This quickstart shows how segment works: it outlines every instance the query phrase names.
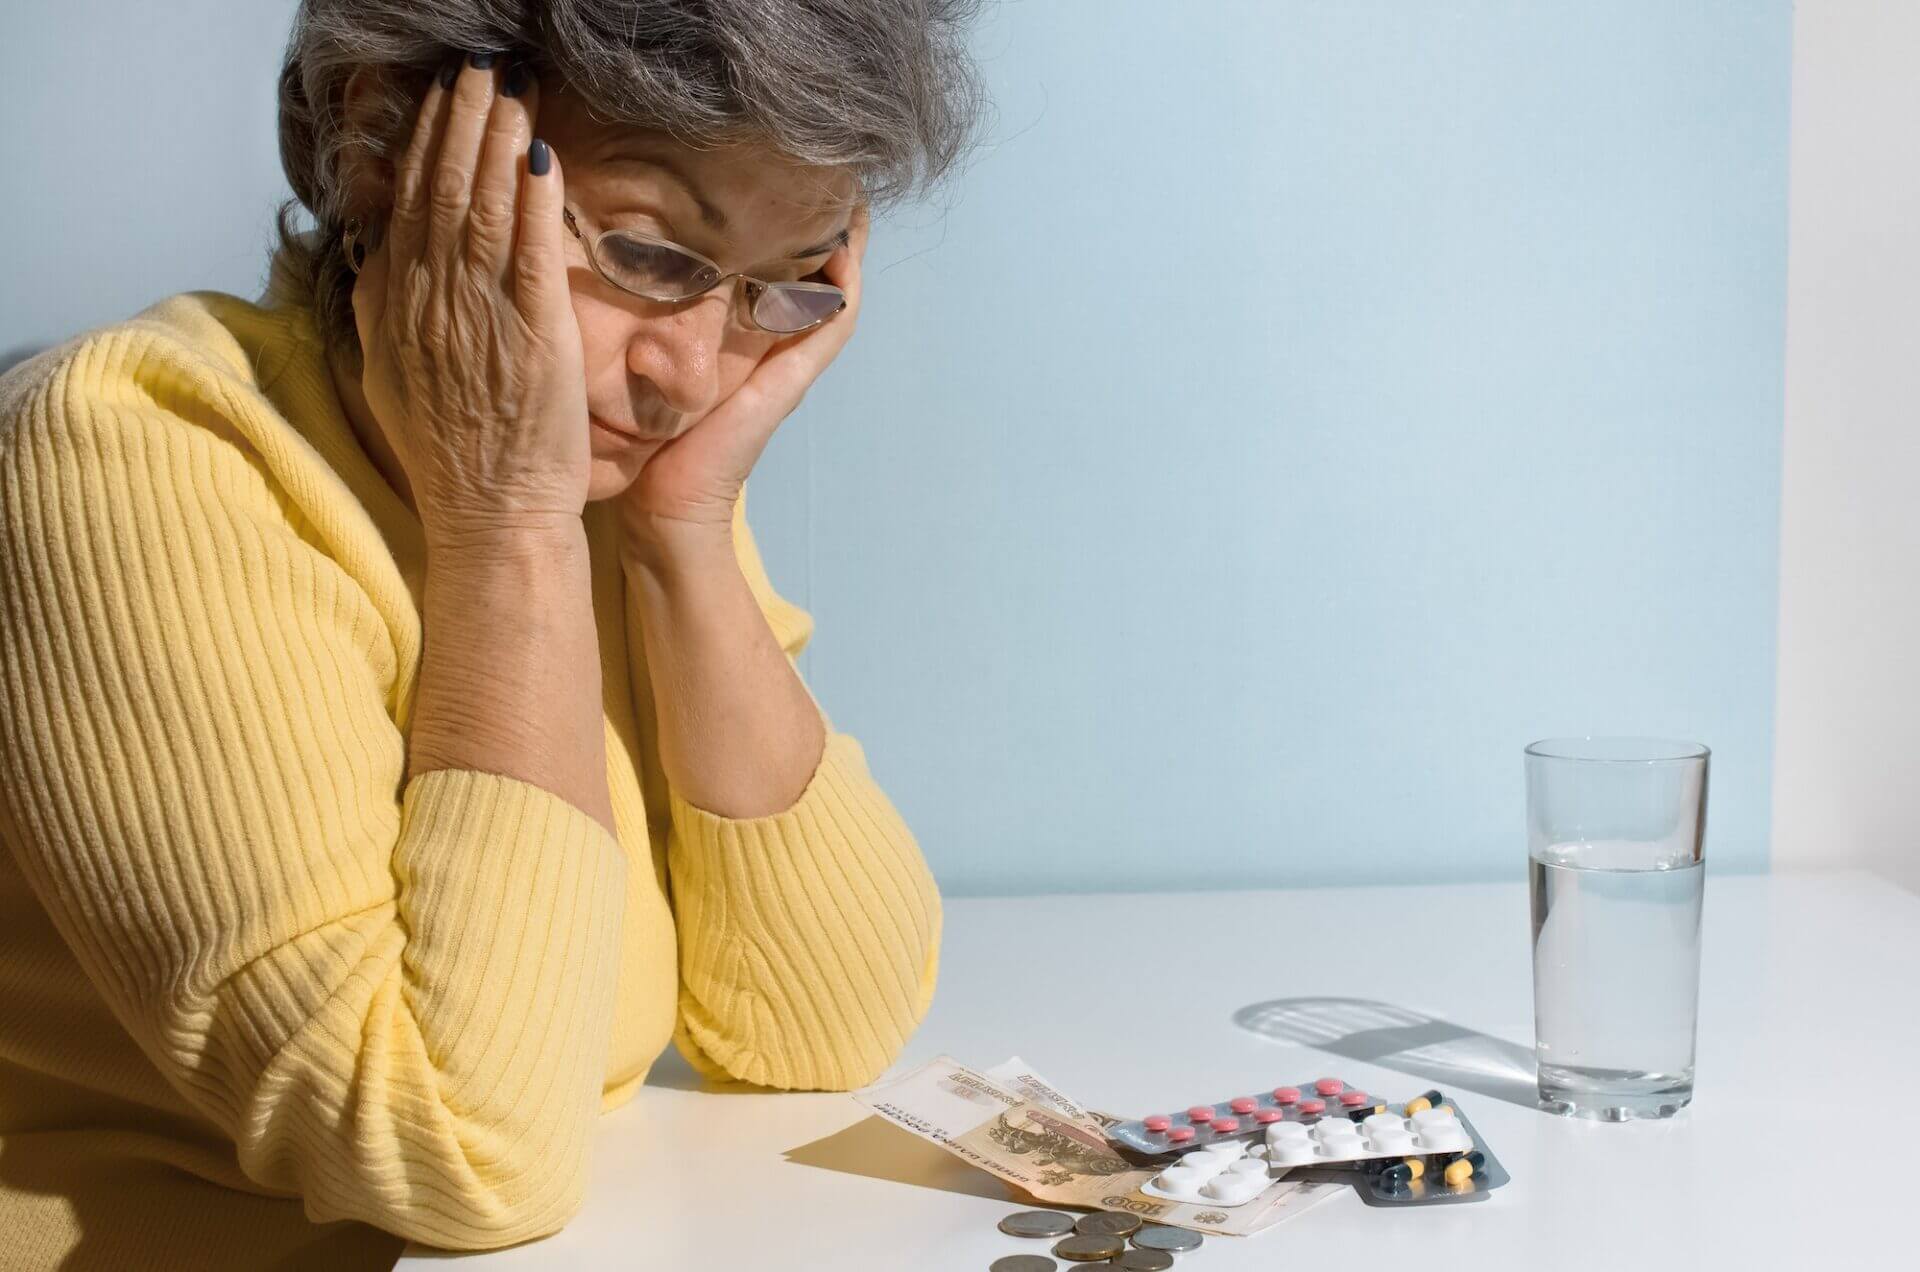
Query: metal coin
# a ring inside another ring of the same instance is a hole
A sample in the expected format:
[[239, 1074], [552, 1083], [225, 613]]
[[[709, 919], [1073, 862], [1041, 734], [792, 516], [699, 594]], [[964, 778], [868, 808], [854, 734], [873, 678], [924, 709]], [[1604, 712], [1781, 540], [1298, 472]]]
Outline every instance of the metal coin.
[[1198, 1248], [1204, 1241], [1202, 1234], [1187, 1229], [1158, 1225], [1148, 1225], [1132, 1236], [1133, 1245], [1140, 1249], [1175, 1253], [1188, 1251]]
[[1080, 1217], [1074, 1225], [1074, 1231], [1082, 1235], [1111, 1236], [1124, 1238], [1139, 1230], [1143, 1223], [1137, 1216], [1115, 1212], [1098, 1212]]
[[1136, 1248], [1125, 1252], [1111, 1261], [1111, 1266], [1130, 1272], [1164, 1272], [1174, 1266], [1173, 1254], [1157, 1250]]
[[990, 1265], [989, 1272], [1056, 1272], [1058, 1265], [1053, 1259], [1033, 1254], [1018, 1254], [999, 1258]]
[[1038, 1210], [1012, 1213], [998, 1223], [999, 1230], [1013, 1236], [1031, 1238], [1049, 1238], [1062, 1236], [1074, 1231], [1074, 1217], [1066, 1213]]
[[1109, 1259], [1120, 1254], [1126, 1248], [1121, 1238], [1109, 1235], [1081, 1235], [1069, 1236], [1052, 1247], [1053, 1254], [1071, 1262], [1090, 1262]]

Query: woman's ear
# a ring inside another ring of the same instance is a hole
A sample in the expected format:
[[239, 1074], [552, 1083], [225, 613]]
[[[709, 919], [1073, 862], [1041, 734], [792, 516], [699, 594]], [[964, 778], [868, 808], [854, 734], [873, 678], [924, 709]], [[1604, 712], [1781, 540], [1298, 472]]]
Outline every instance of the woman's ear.
[[384, 154], [405, 142], [405, 126], [425, 91], [412, 95], [414, 110], [405, 109], [409, 96], [384, 67], [361, 66], [352, 71], [341, 91], [342, 128], [357, 141], [342, 154], [341, 179], [348, 195], [347, 206], [358, 208], [391, 207], [395, 163]]

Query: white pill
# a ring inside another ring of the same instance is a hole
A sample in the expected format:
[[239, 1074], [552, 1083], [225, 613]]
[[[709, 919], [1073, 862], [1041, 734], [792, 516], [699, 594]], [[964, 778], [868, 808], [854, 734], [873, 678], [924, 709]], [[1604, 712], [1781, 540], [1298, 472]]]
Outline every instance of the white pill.
[[1225, 1173], [1235, 1175], [1244, 1175], [1257, 1176], [1263, 1179], [1267, 1177], [1268, 1168], [1266, 1162], [1249, 1158], [1244, 1158], [1233, 1163]]
[[1266, 1185], [1264, 1180], [1248, 1176], [1227, 1174], [1208, 1181], [1200, 1189], [1202, 1196], [1229, 1205], [1241, 1204], [1259, 1192]]
[[1320, 1139], [1358, 1133], [1359, 1128], [1353, 1123], [1344, 1119], [1326, 1120], [1316, 1123], [1311, 1129], [1311, 1134], [1316, 1138]]
[[1415, 1141], [1413, 1135], [1403, 1128], [1389, 1128], [1377, 1129], [1368, 1139], [1373, 1152], [1385, 1154], [1411, 1152]]
[[1235, 1158], [1231, 1155], [1210, 1148], [1185, 1155], [1181, 1160], [1181, 1165], [1207, 1176], [1214, 1174], [1223, 1169]]
[[1192, 1194], [1207, 1177], [1203, 1173], [1184, 1166], [1176, 1166], [1168, 1169], [1155, 1178], [1154, 1182], [1157, 1187], [1169, 1192], [1183, 1194]]
[[1366, 1152], [1365, 1142], [1359, 1135], [1342, 1137], [1330, 1137], [1322, 1142], [1319, 1151], [1323, 1157], [1336, 1160], [1364, 1156]]
[[1472, 1143], [1471, 1138], [1464, 1130], [1455, 1125], [1424, 1128], [1420, 1137], [1420, 1145], [1424, 1152], [1435, 1152], [1463, 1151], [1470, 1148]]
[[1206, 1151], [1213, 1154], [1223, 1155], [1230, 1159], [1238, 1159], [1246, 1153], [1248, 1145], [1247, 1141], [1241, 1140], [1227, 1140], [1210, 1145]]
[[1274, 1124], [1267, 1129], [1266, 1140], [1269, 1145], [1284, 1143], [1297, 1143], [1309, 1141], [1310, 1133], [1303, 1124], [1296, 1122], [1283, 1122]]
[[1427, 1109], [1413, 1115], [1410, 1120], [1417, 1127], [1423, 1127], [1439, 1123], [1451, 1123], [1456, 1120], [1454, 1112], [1449, 1108], [1443, 1106]]
[[1270, 1164], [1282, 1166], [1291, 1166], [1305, 1164], [1316, 1160], [1316, 1150], [1311, 1142], [1303, 1140], [1275, 1146], [1270, 1152], [1269, 1159]]
[[1365, 1119], [1362, 1125], [1369, 1130], [1377, 1130], [1383, 1127], [1405, 1129], [1405, 1119], [1397, 1115], [1389, 1113], [1375, 1113]]

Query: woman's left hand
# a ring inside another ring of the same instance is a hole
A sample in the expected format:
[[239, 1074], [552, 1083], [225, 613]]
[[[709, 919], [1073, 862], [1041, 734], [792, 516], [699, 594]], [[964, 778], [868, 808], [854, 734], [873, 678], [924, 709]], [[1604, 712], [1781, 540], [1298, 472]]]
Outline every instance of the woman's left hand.
[[860, 308], [862, 263], [870, 225], [867, 206], [854, 208], [847, 241], [822, 266], [822, 275], [845, 292], [846, 308], [820, 326], [779, 340], [743, 383], [692, 428], [659, 448], [619, 500], [628, 548], [656, 552], [666, 540], [684, 533], [697, 537], [730, 532], [734, 508], [746, 480], [775, 431], [852, 336]]

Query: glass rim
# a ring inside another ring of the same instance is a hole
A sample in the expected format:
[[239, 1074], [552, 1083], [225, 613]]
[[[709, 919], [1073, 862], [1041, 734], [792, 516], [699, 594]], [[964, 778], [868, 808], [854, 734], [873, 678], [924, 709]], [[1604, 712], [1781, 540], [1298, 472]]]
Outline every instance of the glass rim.
[[1709, 760], [1711, 752], [1704, 744], [1674, 739], [1643, 736], [1571, 736], [1542, 739], [1529, 744], [1523, 751], [1526, 757], [1583, 763], [1610, 764], [1667, 764]]

